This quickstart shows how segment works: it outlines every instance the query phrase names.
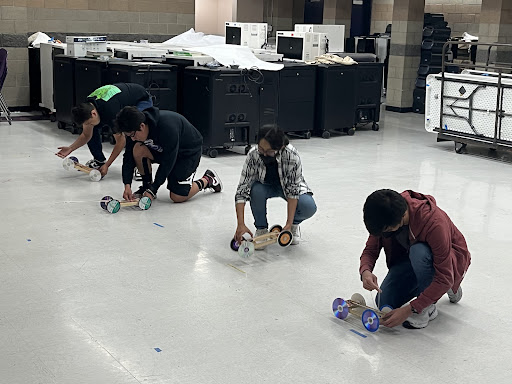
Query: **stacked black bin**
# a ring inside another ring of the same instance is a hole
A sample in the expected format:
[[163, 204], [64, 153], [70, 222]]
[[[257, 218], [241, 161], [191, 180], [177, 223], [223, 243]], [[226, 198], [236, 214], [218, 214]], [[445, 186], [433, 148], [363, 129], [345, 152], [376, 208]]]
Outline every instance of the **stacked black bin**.
[[154, 105], [160, 109], [166, 110], [177, 111], [177, 66], [158, 63], [123, 61], [110, 61], [108, 68], [108, 74], [111, 83], [136, 83], [145, 87], [152, 97]]
[[254, 143], [260, 125], [259, 116], [259, 82], [251, 81], [253, 77], [242, 70], [222, 67], [218, 68], [190, 67], [184, 70], [183, 85], [183, 115], [203, 134], [203, 152], [211, 157], [216, 157], [218, 153], [217, 148], [231, 148], [235, 146], [245, 146], [247, 153], [250, 148], [250, 144]]
[[77, 133], [79, 128], [74, 126], [71, 114], [71, 109], [76, 105], [75, 90], [75, 65], [77, 58], [72, 56], [64, 55], [56, 55], [53, 62], [54, 94], [54, 103], [56, 111], [56, 117], [59, 129], [70, 129], [72, 133]]
[[441, 72], [442, 66], [442, 50], [445, 43], [450, 39], [451, 31], [450, 27], [448, 27], [443, 14], [437, 14], [425, 13], [424, 19], [423, 39], [421, 49], [421, 55], [420, 66], [418, 70], [418, 76], [416, 82], [416, 88], [413, 95], [413, 110], [417, 113], [425, 114], [426, 77], [430, 74]]

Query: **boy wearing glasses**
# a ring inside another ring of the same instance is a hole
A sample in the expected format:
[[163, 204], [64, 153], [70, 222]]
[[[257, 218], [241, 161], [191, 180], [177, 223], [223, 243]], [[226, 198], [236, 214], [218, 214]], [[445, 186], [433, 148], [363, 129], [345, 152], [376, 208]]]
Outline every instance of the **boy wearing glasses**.
[[284, 133], [275, 126], [264, 126], [259, 130], [257, 139], [258, 143], [257, 149], [252, 149], [248, 154], [241, 175], [235, 198], [237, 220], [238, 224], [234, 238], [241, 243], [244, 233], [252, 234], [245, 224], [244, 215], [245, 204], [249, 200], [255, 223], [256, 230], [255, 237], [268, 233], [267, 210], [267, 199], [278, 197], [287, 200], [287, 219], [283, 230], [291, 230], [293, 237], [292, 245], [298, 244], [300, 240], [299, 224], [314, 215], [317, 209], [312, 192], [303, 178], [301, 159], [296, 149], [292, 146]]
[[87, 144], [94, 158], [87, 162], [86, 166], [99, 170], [103, 177], [106, 175], [110, 166], [122, 151], [126, 143], [124, 136], [120, 134], [114, 134], [116, 143], [108, 161], [102, 152], [102, 130], [105, 127], [114, 132], [114, 121], [117, 113], [125, 106], [136, 106], [140, 111], [153, 106], [151, 97], [142, 85], [131, 83], [117, 83], [115, 84], [102, 86], [90, 94], [86, 102], [80, 104], [72, 109], [73, 121], [78, 126], [82, 126], [83, 130], [74, 143], [67, 147], [59, 147], [58, 157], [65, 158], [75, 150]]
[[[121, 109], [116, 118], [116, 132], [123, 134], [128, 138], [124, 155], [122, 171], [123, 182], [125, 186], [123, 198], [130, 201], [142, 196], [146, 196], [155, 200], [159, 188], [166, 180], [171, 200], [177, 203], [185, 202], [202, 190], [210, 189], [216, 192], [221, 192], [222, 184], [216, 173], [208, 169], [200, 180], [193, 181], [202, 153], [203, 138], [199, 131], [183, 116], [175, 112], [160, 110], [154, 107], [149, 108], [141, 112], [135, 107], [128, 107]], [[141, 174], [143, 184], [136, 193], [132, 193], [131, 185], [133, 172], [136, 166]], [[151, 163], [158, 163], [159, 166], [153, 181]]]

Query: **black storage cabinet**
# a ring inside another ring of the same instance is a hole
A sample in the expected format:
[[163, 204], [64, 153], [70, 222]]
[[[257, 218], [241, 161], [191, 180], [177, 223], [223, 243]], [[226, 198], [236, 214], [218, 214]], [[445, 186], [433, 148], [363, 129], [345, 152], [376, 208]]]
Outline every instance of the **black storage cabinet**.
[[107, 68], [108, 62], [101, 60], [89, 58], [77, 58], [75, 66], [75, 87], [76, 103], [78, 104], [86, 101], [87, 98], [93, 91], [102, 86], [111, 83], [107, 75]]
[[42, 102], [41, 85], [41, 79], [40, 56], [40, 48], [28, 47], [29, 73], [30, 95], [30, 107], [37, 110], [40, 109], [40, 103]]
[[267, 124], [277, 124], [284, 132], [289, 133], [296, 134], [309, 139], [314, 128], [316, 88], [316, 66], [299, 63], [291, 63], [285, 62], [282, 71], [263, 71], [264, 81], [260, 88], [260, 126]]
[[74, 133], [78, 133], [78, 127], [74, 127], [71, 110], [76, 104], [75, 93], [75, 66], [77, 58], [72, 56], [62, 55], [55, 55], [53, 62], [54, 96], [54, 103], [56, 111], [56, 117], [59, 129], [64, 129], [68, 128]]
[[239, 69], [221, 68], [189, 67], [184, 70], [183, 81], [183, 115], [203, 134], [203, 152], [211, 157], [216, 157], [218, 153], [217, 148], [232, 148], [236, 146], [245, 146], [246, 154], [250, 149], [250, 145], [256, 141], [256, 136], [260, 125], [259, 116], [259, 85], [251, 81]]
[[317, 69], [316, 114], [315, 134], [329, 139], [331, 131], [343, 131], [350, 135], [355, 134], [355, 126], [359, 123], [373, 123], [372, 129], [379, 130], [378, 122], [380, 118], [380, 112], [383, 72], [384, 63], [360, 63], [352, 66], [340, 65], [328, 65], [320, 64]]
[[144, 86], [151, 95], [155, 106], [164, 110], [178, 111], [177, 106], [177, 67], [173, 65], [162, 64], [160, 63], [142, 62], [121, 61], [119, 62], [110, 62], [108, 68], [109, 78], [112, 84], [121, 82], [130, 83], [136, 83]]

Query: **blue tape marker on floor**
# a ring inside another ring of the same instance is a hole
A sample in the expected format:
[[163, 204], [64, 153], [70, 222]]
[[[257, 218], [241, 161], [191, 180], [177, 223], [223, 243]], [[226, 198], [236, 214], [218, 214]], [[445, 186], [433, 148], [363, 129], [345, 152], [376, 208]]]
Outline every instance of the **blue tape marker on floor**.
[[350, 329], [350, 331], [364, 338], [367, 338], [367, 336], [361, 333], [360, 333], [353, 329]]
[[156, 352], [161, 352], [161, 349], [159, 348], [154, 348]]
[[27, 239], [28, 242], [31, 242], [31, 239]]
[[155, 225], [159, 227], [164, 228], [164, 226], [157, 223], [152, 223]]

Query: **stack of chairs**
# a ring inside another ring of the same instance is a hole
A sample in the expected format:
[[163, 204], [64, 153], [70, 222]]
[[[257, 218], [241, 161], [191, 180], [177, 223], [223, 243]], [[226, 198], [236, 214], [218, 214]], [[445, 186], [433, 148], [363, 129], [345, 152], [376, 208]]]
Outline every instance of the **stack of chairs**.
[[11, 126], [12, 122], [11, 114], [9, 110], [6, 102], [1, 92], [5, 79], [7, 76], [7, 52], [4, 48], [0, 48], [0, 117], [3, 113]]

